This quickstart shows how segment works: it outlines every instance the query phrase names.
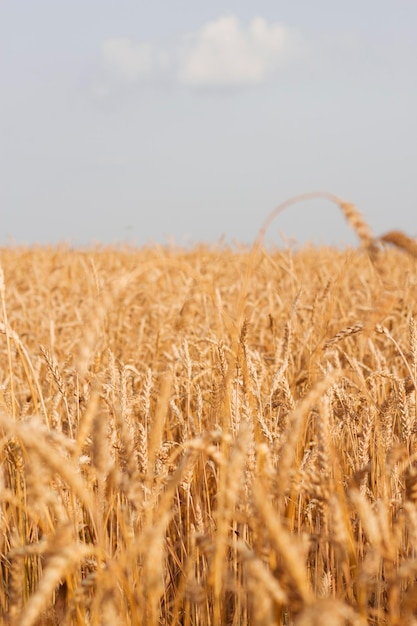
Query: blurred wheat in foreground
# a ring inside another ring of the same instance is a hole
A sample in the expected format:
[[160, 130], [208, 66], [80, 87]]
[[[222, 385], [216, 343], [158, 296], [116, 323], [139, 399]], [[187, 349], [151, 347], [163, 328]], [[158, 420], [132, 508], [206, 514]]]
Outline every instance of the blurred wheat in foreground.
[[[1, 566], [0, 607], [2, 622], [14, 626], [49, 625], [195, 625], [417, 625], [417, 423], [415, 391], [417, 374], [417, 267], [415, 257], [398, 248], [380, 248], [373, 255], [362, 249], [305, 248], [295, 251], [200, 246], [188, 251], [167, 248], [72, 250], [65, 248], [1, 249], [0, 258], [4, 273], [0, 286], [0, 520]], [[368, 246], [372, 237], [361, 224], [362, 239]], [[390, 235], [381, 241], [395, 243]]]

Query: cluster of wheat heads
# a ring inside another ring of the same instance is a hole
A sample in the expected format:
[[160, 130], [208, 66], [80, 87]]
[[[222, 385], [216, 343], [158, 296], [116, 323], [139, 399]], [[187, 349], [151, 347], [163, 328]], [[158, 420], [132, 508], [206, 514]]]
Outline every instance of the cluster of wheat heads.
[[0, 609], [3, 622], [14, 626], [45, 625], [274, 625], [417, 624], [417, 459], [415, 390], [417, 355], [415, 296], [417, 272], [414, 258], [396, 249], [379, 249], [378, 260], [360, 250], [304, 247], [301, 251], [197, 247], [187, 251], [167, 248], [72, 250], [65, 248], [1, 249], [0, 318]]

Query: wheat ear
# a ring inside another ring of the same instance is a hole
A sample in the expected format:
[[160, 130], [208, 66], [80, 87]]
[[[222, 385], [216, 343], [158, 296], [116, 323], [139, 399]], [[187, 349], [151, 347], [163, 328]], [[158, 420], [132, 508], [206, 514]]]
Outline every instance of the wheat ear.
[[407, 252], [412, 256], [417, 257], [417, 242], [400, 231], [390, 231], [386, 233], [379, 238], [381, 241], [392, 244], [401, 249]]
[[298, 202], [318, 198], [325, 198], [330, 200], [339, 206], [348, 222], [356, 233], [363, 246], [368, 249], [372, 249], [375, 241], [371, 229], [357, 208], [351, 203], [344, 200], [333, 194], [326, 192], [311, 192], [290, 198], [281, 204], [273, 211], [267, 217], [258, 233], [255, 243], [255, 247], [261, 247], [264, 242], [264, 238], [267, 230], [274, 219], [289, 206]]

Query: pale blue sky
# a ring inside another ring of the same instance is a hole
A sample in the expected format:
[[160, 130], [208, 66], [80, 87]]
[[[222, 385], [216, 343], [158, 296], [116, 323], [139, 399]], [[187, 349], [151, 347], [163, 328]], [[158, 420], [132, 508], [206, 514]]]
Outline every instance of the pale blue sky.
[[[63, 240], [76, 245], [128, 241], [140, 244], [153, 240], [164, 244], [171, 235], [178, 244], [202, 241], [216, 242], [223, 234], [228, 241], [251, 242], [273, 207], [293, 195], [320, 190], [331, 192], [355, 203], [377, 234], [395, 228], [417, 236], [416, 214], [417, 192], [417, 3], [413, 0], [352, 0], [343, 3], [332, 0], [244, 1], [153, 0], [145, 2], [93, 0], [1, 0], [0, 5], [0, 243], [55, 243]], [[355, 239], [336, 207], [323, 200], [293, 206], [273, 222], [268, 237], [280, 244], [280, 231], [299, 242], [354, 243]]]

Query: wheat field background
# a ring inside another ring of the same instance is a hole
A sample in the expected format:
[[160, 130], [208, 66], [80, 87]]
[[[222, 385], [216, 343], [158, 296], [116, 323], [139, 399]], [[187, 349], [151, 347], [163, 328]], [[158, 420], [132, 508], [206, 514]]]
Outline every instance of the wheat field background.
[[375, 239], [353, 206], [339, 204], [359, 236], [359, 248], [342, 250], [333, 248], [267, 249], [259, 238], [254, 247], [200, 246], [187, 250], [171, 247], [75, 250], [65, 247], [1, 248], [0, 312], [0, 521], [1, 563], [0, 609], [3, 623], [13, 626], [64, 625], [222, 626], [417, 624], [417, 417], [416, 410], [417, 346], [416, 310], [417, 264], [412, 240], [398, 232]]

